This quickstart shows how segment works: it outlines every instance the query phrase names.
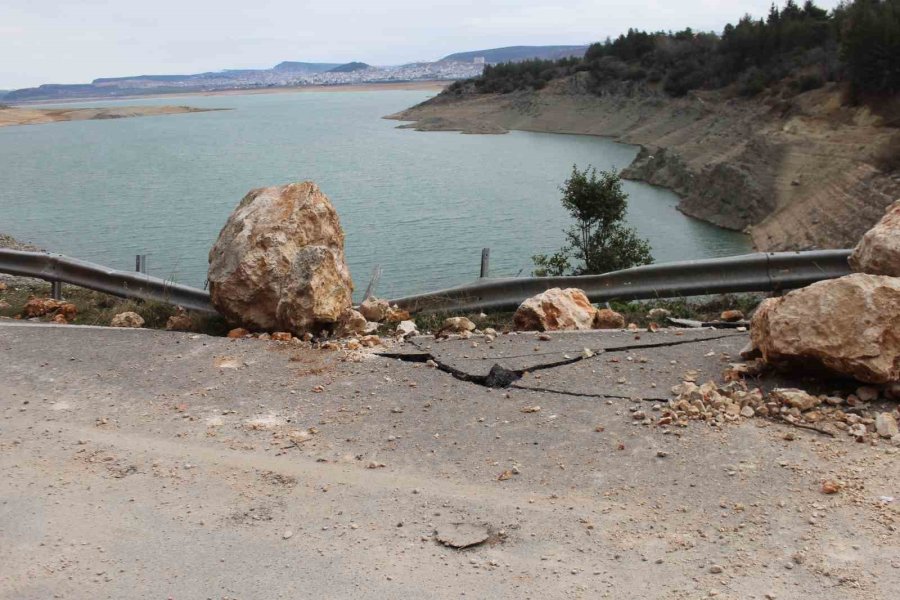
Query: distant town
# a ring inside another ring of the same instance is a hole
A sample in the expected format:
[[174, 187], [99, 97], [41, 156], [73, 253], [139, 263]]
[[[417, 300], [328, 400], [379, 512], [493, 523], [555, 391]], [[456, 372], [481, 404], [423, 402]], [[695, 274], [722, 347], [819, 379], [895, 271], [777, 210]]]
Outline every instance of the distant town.
[[0, 93], [0, 100], [9, 103], [34, 102], [51, 100], [214, 91], [306, 86], [320, 86], [437, 80], [450, 81], [480, 76], [486, 65], [534, 59], [551, 59], [566, 56], [583, 56], [587, 46], [516, 46], [452, 54], [434, 62], [416, 62], [394, 66], [374, 66], [362, 62], [340, 63], [320, 63], [285, 61], [267, 69], [235, 69], [184, 75], [143, 75], [109, 78], [99, 78], [84, 84], [47, 84]]

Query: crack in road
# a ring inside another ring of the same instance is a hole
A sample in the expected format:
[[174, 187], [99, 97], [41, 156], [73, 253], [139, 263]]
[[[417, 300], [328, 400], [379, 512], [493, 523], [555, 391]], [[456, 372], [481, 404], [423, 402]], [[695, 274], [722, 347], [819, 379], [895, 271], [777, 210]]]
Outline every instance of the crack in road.
[[[685, 340], [680, 340], [669, 342], [663, 342], [604, 348], [606, 349], [590, 350], [595, 353], [623, 351], [629, 349], [658, 348], [656, 347], [672, 346], [681, 344], [716, 340], [733, 337], [739, 337], [742, 333], [732, 333], [713, 337]], [[470, 357], [464, 356], [457, 359], [461, 361], [463, 360], [482, 361], [486, 359], [501, 359], [506, 360], [519, 358], [536, 357], [558, 354], [561, 351], [549, 351], [547, 352], [536, 352], [523, 354], [504, 356]], [[429, 348], [424, 348], [414, 341], [408, 342], [424, 352], [429, 352]]]
[[[526, 373], [556, 368], [595, 358], [603, 354], [623, 352], [635, 349], [669, 347], [695, 343], [707, 342], [736, 336], [732, 334], [718, 336], [700, 339], [680, 340], [647, 344], [616, 346], [594, 350], [591, 356], [580, 356], [553, 362], [535, 365], [521, 369], [508, 369], [499, 364], [495, 363], [486, 375], [478, 375], [465, 372], [440, 360], [432, 353], [424, 350], [413, 341], [414, 346], [423, 351], [418, 353], [377, 353], [378, 356], [409, 362], [424, 363], [432, 361], [438, 369], [459, 380], [491, 388], [508, 388]], [[631, 399], [622, 396], [608, 395], [584, 394], [537, 388], [528, 388], [517, 386], [517, 389], [527, 389], [564, 394], [615, 399]], [[484, 357], [506, 359], [512, 357]]]
[[511, 385], [512, 388], [525, 391], [531, 391], [564, 395], [576, 397], [604, 399], [614, 399], [638, 401], [659, 402], [668, 402], [669, 398], [627, 396], [610, 394], [574, 392], [549, 388], [537, 387], [528, 387], [517, 385]]

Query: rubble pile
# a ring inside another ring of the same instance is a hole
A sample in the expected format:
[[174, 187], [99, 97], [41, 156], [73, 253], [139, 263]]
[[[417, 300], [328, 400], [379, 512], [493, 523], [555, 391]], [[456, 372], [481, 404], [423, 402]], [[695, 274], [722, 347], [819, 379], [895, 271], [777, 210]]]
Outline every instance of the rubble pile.
[[757, 387], [749, 388], [743, 380], [733, 380], [721, 385], [711, 381], [699, 385], [687, 380], [671, 389], [674, 398], [660, 408], [661, 416], [654, 421], [656, 426], [686, 426], [689, 420], [704, 420], [715, 426], [756, 417], [771, 418], [834, 436], [844, 433], [861, 442], [874, 441], [880, 438], [887, 440], [900, 447], [900, 432], [897, 425], [900, 414], [897, 409], [880, 412], [873, 409], [870, 404], [881, 396], [896, 399], [900, 390], [893, 386], [886, 387], [883, 391], [871, 386], [859, 387], [854, 394], [840, 395], [814, 395], [795, 388], [776, 388], [767, 393]]
[[61, 323], [66, 323], [74, 319], [77, 313], [77, 309], [75, 304], [59, 300], [48, 298], [40, 298], [31, 296], [23, 307], [22, 314], [22, 318], [31, 318], [45, 316], [52, 316], [54, 322]]

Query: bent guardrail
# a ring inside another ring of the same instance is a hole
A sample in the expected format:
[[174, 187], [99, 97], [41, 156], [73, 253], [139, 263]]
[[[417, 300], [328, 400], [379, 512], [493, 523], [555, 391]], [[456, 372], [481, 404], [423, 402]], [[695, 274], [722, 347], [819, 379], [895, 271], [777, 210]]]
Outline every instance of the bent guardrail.
[[62, 282], [121, 297], [164, 302], [180, 306], [190, 310], [215, 314], [215, 310], [210, 303], [209, 292], [140, 273], [115, 270], [93, 263], [58, 254], [0, 249], [0, 273], [43, 279], [52, 283]]
[[[776, 292], [805, 286], [818, 281], [842, 276], [850, 273], [847, 259], [851, 250], [824, 250], [800, 252], [760, 253], [731, 257], [650, 265], [599, 275], [567, 277], [481, 279], [473, 283], [444, 290], [395, 299], [390, 302], [412, 312], [435, 312], [512, 309], [529, 297], [554, 287], [576, 287], [584, 290], [591, 301], [632, 300], [741, 292]], [[210, 303], [208, 292], [139, 273], [116, 270], [57, 254], [0, 249], [0, 272], [70, 284], [121, 297], [160, 301], [207, 313], [217, 313]]]
[[583, 290], [592, 302], [676, 297], [738, 292], [774, 292], [806, 286], [817, 281], [839, 277], [850, 273], [847, 259], [851, 250], [822, 250], [799, 252], [760, 253], [731, 257], [649, 265], [598, 275], [565, 277], [480, 279], [473, 283], [439, 291], [399, 298], [389, 301], [411, 312], [437, 312], [514, 309], [525, 299], [554, 287], [575, 287]]

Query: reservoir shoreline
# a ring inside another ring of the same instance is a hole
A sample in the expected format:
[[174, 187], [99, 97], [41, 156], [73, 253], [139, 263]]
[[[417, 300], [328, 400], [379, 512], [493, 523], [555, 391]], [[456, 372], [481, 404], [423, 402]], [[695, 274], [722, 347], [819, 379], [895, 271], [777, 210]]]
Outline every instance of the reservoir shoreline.
[[204, 97], [258, 95], [308, 93], [369, 92], [378, 91], [432, 91], [439, 92], [453, 82], [443, 80], [437, 81], [429, 80], [427, 81], [376, 83], [336, 85], [321, 85], [244, 89], [232, 89], [201, 91], [196, 90], [142, 95], [102, 96], [90, 96], [73, 98], [47, 99], [13, 103], [12, 107], [38, 106], [90, 102], [115, 102], [128, 100]]
[[872, 159], [877, 150], [888, 142], [894, 129], [884, 125], [882, 118], [862, 108], [841, 105], [840, 90], [832, 86], [803, 93], [784, 103], [727, 97], [717, 92], [696, 92], [674, 99], [653, 86], [611, 85], [600, 94], [590, 92], [581, 77], [555, 81], [542, 90], [495, 94], [458, 93], [441, 95], [384, 118], [407, 122], [400, 127], [426, 131], [454, 131], [470, 134], [501, 134], [511, 130], [598, 136], [642, 148], [639, 154], [622, 173], [623, 177], [666, 188], [679, 196], [678, 211], [725, 229], [749, 233], [755, 247], [763, 251], [801, 250], [851, 247], [900, 193], [900, 181], [880, 171]]

